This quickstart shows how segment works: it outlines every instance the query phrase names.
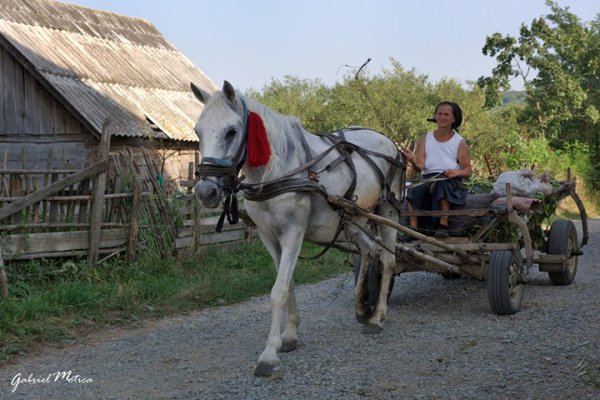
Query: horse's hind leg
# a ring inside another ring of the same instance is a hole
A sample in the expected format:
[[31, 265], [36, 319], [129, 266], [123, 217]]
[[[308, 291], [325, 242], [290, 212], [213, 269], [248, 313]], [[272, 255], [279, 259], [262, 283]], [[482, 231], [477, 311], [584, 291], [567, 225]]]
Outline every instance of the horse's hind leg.
[[[381, 282], [379, 295], [375, 311], [369, 320], [367, 326], [372, 327], [373, 333], [378, 333], [381, 329], [381, 323], [385, 318], [387, 311], [387, 301], [390, 283], [393, 278], [393, 273], [395, 265], [395, 254], [385, 250], [388, 249], [395, 250], [396, 239], [397, 231], [390, 227], [385, 225], [379, 225], [381, 239], [385, 249], [382, 249], [380, 258], [381, 270]], [[397, 220], [397, 212], [388, 203], [384, 203], [379, 207], [378, 214], [393, 220]]]
[[353, 241], [358, 245], [361, 253], [361, 264], [355, 288], [355, 314], [358, 321], [361, 322], [366, 323], [371, 316], [370, 307], [364, 303], [367, 287], [367, 272], [372, 259], [374, 259], [376, 249], [373, 242], [364, 232], [354, 225], [349, 225], [348, 228]]

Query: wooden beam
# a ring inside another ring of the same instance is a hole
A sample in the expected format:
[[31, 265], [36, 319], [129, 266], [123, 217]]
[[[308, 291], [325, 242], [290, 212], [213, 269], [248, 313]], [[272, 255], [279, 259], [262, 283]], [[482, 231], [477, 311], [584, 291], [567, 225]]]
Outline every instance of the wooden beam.
[[[98, 251], [100, 243], [102, 216], [107, 179], [107, 174], [106, 169], [97, 176], [93, 190], [93, 196], [91, 204], [90, 223], [89, 249], [88, 256], [88, 263], [92, 265], [96, 264], [98, 260]], [[110, 124], [110, 119], [106, 118], [103, 124], [99, 152], [99, 157], [101, 161], [108, 164], [108, 160], [110, 143], [110, 133], [107, 131]]]
[[[30, 233], [26, 235], [20, 234], [4, 236], [0, 239], [3, 251], [3, 257], [8, 260], [27, 255], [33, 256], [39, 254], [85, 250], [89, 249], [88, 230], [79, 230], [77, 231]], [[99, 243], [99, 248], [102, 249], [120, 247], [126, 245], [129, 235], [129, 227], [114, 229], [103, 229]]]

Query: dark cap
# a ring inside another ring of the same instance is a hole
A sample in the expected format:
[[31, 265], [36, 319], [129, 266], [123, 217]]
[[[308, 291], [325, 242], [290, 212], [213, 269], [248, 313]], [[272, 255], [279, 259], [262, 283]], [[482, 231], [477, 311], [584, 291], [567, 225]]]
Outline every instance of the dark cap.
[[434, 114], [434, 118], [428, 118], [427, 121], [432, 122], [437, 122], [435, 119], [435, 114], [436, 114], [439, 107], [443, 105], [448, 105], [452, 107], [453, 111], [453, 115], [455, 119], [455, 121], [452, 125], [451, 129], [458, 129], [460, 126], [462, 122], [462, 111], [458, 104], [453, 102], [445, 101], [443, 101], [438, 104], [435, 109]]

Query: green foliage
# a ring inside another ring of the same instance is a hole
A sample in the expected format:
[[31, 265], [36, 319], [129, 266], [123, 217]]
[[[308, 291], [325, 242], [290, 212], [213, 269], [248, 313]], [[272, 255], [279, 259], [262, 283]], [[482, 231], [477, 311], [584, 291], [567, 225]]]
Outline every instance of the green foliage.
[[[527, 95], [524, 106], [520, 112], [519, 119], [528, 130], [529, 136], [547, 140], [553, 149], [564, 149], [567, 144], [582, 140], [589, 145], [590, 153], [589, 161], [597, 171], [600, 166], [600, 134], [600, 47], [600, 15], [595, 21], [584, 23], [566, 7], [562, 8], [552, 1], [548, 0], [547, 4], [551, 10], [550, 14], [533, 20], [529, 26], [522, 24], [518, 39], [496, 33], [487, 37], [482, 54], [495, 57], [497, 64], [490, 77], [481, 77], [477, 83], [485, 90], [487, 107], [499, 105], [501, 90], [509, 88], [510, 80], [517, 77], [523, 80]], [[591, 177], [595, 186], [600, 184], [599, 176]]]

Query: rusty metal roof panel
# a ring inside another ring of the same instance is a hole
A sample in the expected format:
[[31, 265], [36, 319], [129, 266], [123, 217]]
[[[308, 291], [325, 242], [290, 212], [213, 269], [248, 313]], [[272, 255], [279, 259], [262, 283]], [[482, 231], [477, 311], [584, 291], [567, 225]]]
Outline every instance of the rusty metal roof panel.
[[100, 133], [103, 118], [112, 117], [114, 134], [135, 137], [147, 137], [156, 133], [157, 126], [166, 136], [175, 140], [198, 141], [192, 129], [201, 107], [189, 90], [189, 83], [193, 82], [210, 92], [217, 89], [216, 85], [168, 42], [152, 24], [147, 21], [52, 0], [0, 0], [0, 33], [73, 108]]

